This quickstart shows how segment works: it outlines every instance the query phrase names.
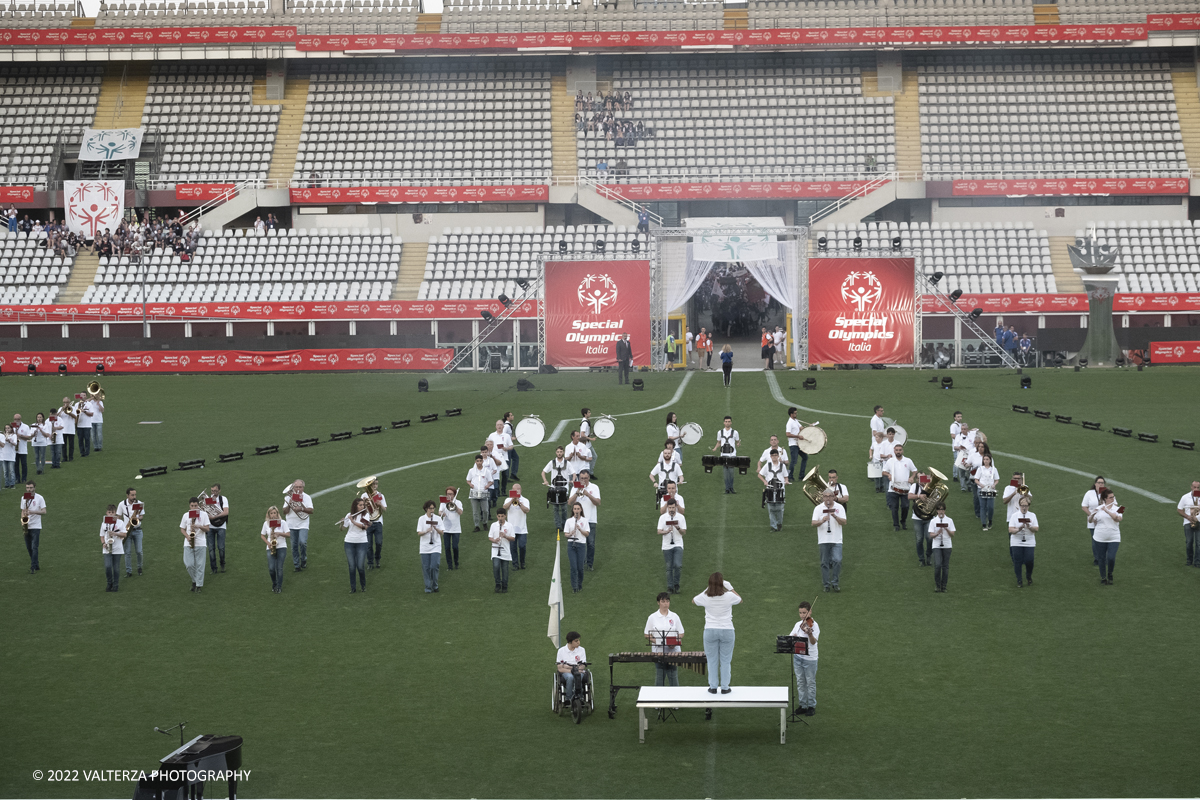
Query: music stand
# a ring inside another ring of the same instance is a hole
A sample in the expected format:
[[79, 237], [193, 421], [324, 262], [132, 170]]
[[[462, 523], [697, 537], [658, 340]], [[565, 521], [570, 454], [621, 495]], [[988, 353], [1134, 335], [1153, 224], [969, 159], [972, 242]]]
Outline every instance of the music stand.
[[[807, 654], [808, 638], [788, 635], [776, 635], [776, 653], [792, 655], [801, 654]], [[794, 670], [790, 662], [788, 663], [789, 671], [788, 683], [789, 693], [789, 722], [801, 721], [807, 728], [808, 724], [803, 717], [795, 713], [796, 706], [793, 697], [795, 690], [795, 679]]]

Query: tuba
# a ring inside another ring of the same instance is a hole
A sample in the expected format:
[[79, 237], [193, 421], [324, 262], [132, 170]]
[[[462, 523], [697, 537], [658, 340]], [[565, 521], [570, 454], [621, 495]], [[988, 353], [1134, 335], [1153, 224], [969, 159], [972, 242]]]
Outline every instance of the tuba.
[[820, 470], [819, 464], [809, 471], [803, 480], [801, 487], [804, 494], [815, 506], [824, 503], [823, 494], [828, 487], [827, 481], [818, 474]]
[[103, 401], [105, 398], [105, 393], [98, 381], [93, 380], [87, 385], [86, 390], [88, 396], [92, 399]]
[[365, 501], [365, 509], [368, 513], [368, 521], [373, 522], [378, 521], [381, 517], [382, 511], [373, 500], [374, 494], [371, 490], [371, 486], [377, 482], [376, 476], [370, 476], [359, 481], [356, 485], [357, 489], [366, 489], [359, 497]]
[[913, 515], [922, 521], [929, 521], [936, 513], [936, 507], [945, 502], [949, 494], [949, 490], [946, 477], [933, 467], [928, 467], [931, 478], [930, 482], [924, 487], [924, 493], [918, 495], [913, 504]]

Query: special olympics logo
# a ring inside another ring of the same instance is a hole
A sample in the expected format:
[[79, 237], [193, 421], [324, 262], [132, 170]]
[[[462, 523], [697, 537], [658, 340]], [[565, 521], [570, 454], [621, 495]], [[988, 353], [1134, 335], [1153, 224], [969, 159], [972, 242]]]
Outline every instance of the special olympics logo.
[[376, 355], [373, 353], [368, 353], [365, 358], [366, 362], [370, 364], [375, 363], [376, 359]]
[[188, 356], [184, 355], [179, 358], [179, 364], [182, 366], [186, 366], [190, 363], [190, 359]]
[[257, 366], [261, 366], [264, 362], [264, 358], [258, 354], [252, 359], [254, 364]]
[[401, 358], [402, 362], [407, 365], [412, 363], [413, 359], [413, 355], [410, 353], [404, 353]]
[[854, 304], [857, 312], [861, 314], [865, 312], [867, 307], [875, 305], [882, 295], [882, 285], [873, 272], [851, 272], [842, 283], [841, 294], [844, 301]]
[[116, 357], [110, 356], [105, 358], [105, 362], [106, 366], [110, 367], [115, 366], [116, 362]]
[[153, 357], [149, 355], [143, 356], [142, 362], [144, 366], [148, 367], [152, 366], [153, 362]]
[[218, 365], [223, 366], [227, 363], [228, 360], [226, 355], [222, 354], [217, 356], [216, 360]]
[[329, 357], [329, 363], [332, 365], [338, 363], [339, 358], [338, 358], [337, 354], [331, 354]]
[[1175, 357], [1181, 357], [1186, 353], [1186, 348], [1182, 346], [1176, 346], [1173, 351]]
[[581, 305], [590, 309], [592, 313], [599, 314], [602, 309], [613, 304], [618, 297], [618, 287], [608, 274], [600, 275], [588, 274], [577, 287], [577, 297]]
[[68, 360], [69, 365], [72, 367], [76, 367], [79, 362], [78, 358], [75, 356], [71, 356]]
[[291, 361], [293, 365], [298, 366], [302, 363], [302, 356], [299, 354], [293, 354], [291, 357]]

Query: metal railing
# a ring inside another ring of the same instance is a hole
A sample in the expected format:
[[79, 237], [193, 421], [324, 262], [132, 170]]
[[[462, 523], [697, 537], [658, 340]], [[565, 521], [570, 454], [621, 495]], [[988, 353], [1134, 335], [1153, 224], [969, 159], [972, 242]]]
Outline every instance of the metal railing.
[[653, 223], [659, 226], [663, 226], [663, 217], [645, 207], [643, 203], [631, 200], [623, 194], [615, 186], [602, 184], [593, 179], [576, 177], [576, 186], [590, 188], [599, 196], [617, 203], [626, 208], [636, 213], [645, 212]]
[[808, 219], [810, 228], [819, 220], [851, 204], [860, 198], [868, 195], [881, 187], [897, 180], [896, 173], [885, 173], [874, 180], [863, 184], [855, 189], [848, 195], [840, 198], [819, 210]]
[[938, 287], [941, 275], [935, 275], [939, 280], [931, 280], [925, 276], [924, 272], [918, 269], [916, 273], [918, 287], [923, 295], [932, 296], [938, 299], [960, 322], [964, 326], [976, 336], [979, 342], [978, 347], [981, 351], [985, 349], [992, 351], [999, 358], [1002, 365], [1014, 369], [1021, 367], [1010, 352], [1005, 350], [989, 335], [982, 330], [976, 323], [974, 314], [963, 311], [952, 298]]
[[488, 338], [506, 321], [513, 317], [526, 301], [537, 299], [542, 285], [543, 271], [539, 269], [537, 278], [527, 282], [518, 296], [509, 300], [497, 316], [491, 316], [489, 312], [483, 312], [489, 316], [487, 323], [469, 343], [457, 349], [453, 358], [444, 368], [445, 373], [452, 373], [464, 362], [472, 358], [474, 352], [487, 342]]

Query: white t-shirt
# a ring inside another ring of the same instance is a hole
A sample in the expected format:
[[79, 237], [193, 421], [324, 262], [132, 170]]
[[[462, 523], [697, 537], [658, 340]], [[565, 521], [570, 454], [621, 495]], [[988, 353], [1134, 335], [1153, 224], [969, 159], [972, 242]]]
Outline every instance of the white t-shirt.
[[501, 462], [498, 470], [503, 471], [508, 470], [508, 453], [507, 449], [501, 449], [501, 444], [505, 448], [511, 447], [512, 443], [511, 437], [507, 433], [499, 432], [501, 433], [494, 432], [489, 435], [487, 441], [493, 442], [493, 454], [499, 458]]
[[829, 484], [829, 488], [833, 490], [836, 503], [844, 505], [844, 504], [841, 500], [837, 500], [837, 498], [844, 496], [848, 503], [849, 494], [849, 490], [847, 486], [839, 483]]
[[572, 475], [576, 475], [581, 471], [585, 469], [590, 469], [590, 465], [591, 451], [587, 444], [581, 441], [578, 444], [574, 443], [568, 444], [564, 451], [564, 456], [568, 463]]
[[[286, 549], [288, 538], [280, 535], [282, 533], [289, 533], [290, 531], [285, 520], [278, 520], [279, 526], [274, 529], [276, 536], [276, 550]], [[267, 537], [268, 541], [265, 546], [268, 553], [270, 552], [270, 547], [269, 540], [271, 536], [272, 529], [268, 520], [265, 520], [260, 531], [260, 535]]]
[[[209, 511], [217, 511], [218, 503], [221, 511], [227, 512], [229, 507], [228, 500], [223, 494], [216, 498], [206, 498], [202, 505], [207, 515]], [[209, 514], [212, 527], [216, 528], [218, 527], [222, 528], [226, 527], [227, 520], [227, 516], [223, 516], [218, 519], [213, 514]]]
[[77, 423], [77, 427], [81, 429], [88, 429], [92, 427], [95, 413], [94, 404], [91, 400], [86, 400], [83, 404], [80, 410]]
[[188, 538], [184, 537], [184, 544], [185, 548], [193, 547], [198, 548], [207, 546], [205, 533], [202, 528], [210, 525], [210, 521], [206, 513], [202, 510], [198, 510], [198, 517], [194, 520], [191, 519], [189, 510], [182, 515], [180, 524], [179, 526], [181, 530], [187, 530], [190, 522], [195, 532], [195, 544], [189, 544]]
[[15, 462], [17, 451], [17, 437], [15, 433], [11, 433], [0, 437], [0, 461], [11, 462]]
[[45, 447], [49, 445], [49, 424], [45, 421], [40, 424], [36, 423], [32, 426], [32, 431], [34, 435], [32, 442], [35, 446]]
[[965, 435], [960, 435], [954, 440], [955, 456], [955, 463], [961, 469], [967, 467], [971, 454], [975, 451], [971, 442]]
[[[673, 516], [668, 512], [661, 515], [658, 520], [657, 529], [661, 534], [666, 533], [660, 536], [662, 541], [661, 550], [667, 550], [684, 547], [684, 535], [677, 531], [686, 531], [686, 520], [682, 514], [677, 513]], [[675, 525], [669, 525], [668, 522], [675, 522]]]
[[830, 543], [843, 544], [843, 526], [832, 517], [836, 516], [842, 519], [847, 519], [845, 509], [839, 504], [835, 502], [830, 516], [825, 516], [826, 505], [822, 503], [814, 508], [812, 518], [813, 522], [822, 521], [818, 528], [818, 540], [819, 544]]
[[[1007, 508], [1014, 509], [1018, 507], [1019, 497], [1017, 491], [1017, 487], [1010, 484], [1003, 489], [1002, 499]], [[1028, 496], [1032, 499], [1032, 492], [1030, 491]]]
[[596, 483], [590, 482], [587, 487], [578, 489], [572, 489], [572, 493], [568, 500], [568, 508], [575, 502], [579, 502], [582, 507], [584, 515], [590, 524], [597, 522], [597, 506], [584, 494], [585, 490], [598, 500], [602, 500], [600, 489]]
[[104, 420], [103, 408], [103, 404], [97, 400], [91, 401], [91, 409], [94, 415], [92, 418], [93, 425], [100, 423], [102, 424]]
[[416, 530], [420, 535], [419, 540], [419, 553], [424, 554], [441, 553], [441, 536], [443, 531], [441, 518], [435, 515], [431, 519], [423, 513], [418, 519]]
[[664, 455], [660, 454], [655, 466], [650, 474], [660, 485], [665, 480], [673, 480], [678, 483], [682, 478], [682, 469], [679, 463], [673, 459], [668, 463], [665, 459]]
[[688, 331], [685, 336], [686, 342], [686, 348], [689, 353], [693, 350], [694, 336], [692, 332]]
[[[1010, 534], [1010, 546], [1017, 547], [1035, 547], [1035, 533], [1031, 530], [1026, 529], [1014, 534]], [[1028, 519], [1030, 527], [1038, 527], [1038, 520], [1036, 515], [1033, 511], [1022, 512], [1018, 509], [1010, 514], [1008, 518], [1008, 526], [1020, 528], [1022, 524], [1018, 521], [1021, 517]]]
[[541, 472], [545, 474], [552, 487], [556, 478], [561, 477], [569, 484], [572, 473], [568, 462], [565, 457], [562, 461], [555, 459], [551, 459]]
[[[43, 497], [39, 494], [35, 492], [32, 500], [26, 500], [23, 493], [20, 500], [20, 506], [31, 511], [46, 511], [46, 505]], [[28, 526], [30, 530], [40, 530], [42, 527], [42, 515], [34, 514], [30, 514]]]
[[68, 434], [73, 436], [76, 432], [76, 420], [74, 416], [61, 409], [60, 409], [57, 415], [61, 424], [63, 425], [63, 431], [64, 435]]
[[676, 492], [677, 494], [664, 496], [660, 504], [660, 515], [666, 512], [666, 505], [668, 497], [672, 497], [676, 501], [678, 513], [682, 514], [686, 513], [684, 497]]
[[981, 491], [994, 491], [999, 480], [999, 474], [994, 466], [980, 466], [977, 470], [974, 477], [979, 483]]
[[705, 628], [724, 629], [733, 629], [732, 607], [741, 602], [741, 597], [733, 593], [731, 584], [726, 580], [723, 585], [727, 591], [722, 596], [710, 597], [703, 591], [694, 598], [694, 603], [705, 608]]
[[666, 438], [675, 442], [676, 447], [676, 451], [678, 451], [679, 446], [683, 444], [681, 438], [681, 434], [679, 426], [674, 423], [668, 423], [666, 426]]
[[[289, 507], [285, 515], [285, 519], [291, 531], [300, 530], [307, 530], [309, 527], [309, 519], [310, 515], [306, 514], [304, 519], [300, 518], [297, 513]], [[300, 505], [304, 508], [314, 508], [312, 499], [306, 492], [301, 494]], [[289, 493], [286, 497], [285, 500], [290, 502], [293, 493]]]
[[566, 664], [570, 665], [581, 664], [587, 660], [586, 657], [585, 648], [581, 645], [572, 650], [567, 645], [560, 647], [556, 656], [556, 664]]
[[660, 611], [656, 611], [649, 616], [643, 633], [651, 636], [652, 652], [660, 653], [681, 652], [681, 645], [666, 645], [667, 637], [678, 638], [684, 634], [684, 629], [680, 617], [674, 612], [669, 610], [665, 616]]
[[468, 472], [465, 479], [470, 489], [476, 492], [486, 492], [492, 482], [491, 472], [486, 461], [480, 466], [474, 466]]
[[881, 441], [873, 443], [871, 448], [873, 461], [880, 465], [891, 458], [894, 452], [895, 443], [885, 439]]
[[[803, 621], [797, 621], [789, 635], [795, 637], [803, 638], [809, 642], [808, 647], [808, 656], [800, 655], [798, 657], [805, 660], [818, 660], [818, 643], [814, 643], [810, 637], [808, 631], [803, 628]], [[820, 625], [813, 620], [812, 623], [812, 636], [819, 640], [820, 636]]]
[[[1092, 539], [1099, 542], [1120, 542], [1120, 523], [1112, 518], [1107, 512], [1101, 510], [1096, 513], [1096, 521]], [[1119, 507], [1115, 501], [1115, 499], [1110, 508], [1114, 514]], [[1118, 513], [1117, 517], [1124, 517]]]
[[461, 533], [461, 517], [463, 513], [463, 506], [457, 498], [449, 503], [440, 503], [438, 513], [442, 518], [442, 524], [443, 532], [448, 534], [453, 533]]
[[[931, 540], [933, 549], [952, 549], [952, 538], [948, 532], [957, 532], [952, 518], [948, 516], [940, 519], [936, 514], [930, 520], [928, 524], [928, 533], [935, 533]], [[940, 524], [944, 524], [948, 526], [946, 529], [942, 529], [937, 526]], [[939, 532], [943, 530], [948, 531], [947, 533]]]
[[[366, 527], [359, 527], [351, 521], [351, 515], [347, 513], [338, 524], [347, 529], [347, 533], [344, 539], [344, 543], [367, 543], [367, 538]], [[357, 521], [365, 526], [367, 523], [362, 513], [353, 516]]]
[[786, 465], [789, 459], [790, 454], [788, 448], [781, 444], [777, 447], [767, 447], [758, 461], [764, 465], [770, 463], [770, 453], [772, 449], [777, 450], [782, 464]]
[[[1186, 513], [1198, 508], [1200, 508], [1200, 498], [1194, 497], [1190, 491], [1183, 495], [1177, 505], [1177, 509]], [[1182, 525], [1191, 525], [1186, 518], [1182, 520]]]
[[[732, 428], [727, 431], [722, 427], [717, 433], [718, 454], [723, 455], [736, 456], [736, 451], [737, 447], [740, 442], [740, 436], [737, 430]], [[727, 444], [732, 449], [727, 452], [724, 448]]]
[[776, 331], [773, 335], [774, 340], [774, 344], [777, 350], [783, 347], [786, 339], [786, 334], [782, 331]]
[[102, 522], [100, 530], [100, 535], [102, 542], [102, 555], [105, 554], [105, 542], [111, 545], [110, 553], [114, 555], [124, 555], [123, 544], [124, 539], [116, 534], [125, 532], [125, 524], [118, 518], [116, 518], [114, 524], [110, 525]]
[[27, 454], [28, 450], [29, 440], [21, 437], [32, 436], [33, 432], [28, 424], [23, 422], [16, 430], [17, 436], [17, 454]]
[[870, 429], [872, 433], [872, 441], [874, 432], [878, 432], [885, 435], [885, 441], [887, 426], [882, 417], [876, 414], [873, 414], [870, 420]]
[[582, 543], [586, 543], [587, 538], [590, 533], [590, 529], [585, 516], [577, 520], [573, 515], [564, 522], [563, 533], [569, 542]]
[[[386, 511], [387, 507], [386, 497], [380, 492], [376, 491], [371, 497], [374, 504], [382, 511]], [[360, 496], [364, 501], [362, 505], [365, 513], [367, 513], [368, 521], [370, 516], [369, 512], [365, 512], [366, 506], [366, 499], [370, 493], [364, 491]], [[376, 523], [382, 523], [382, 517], [376, 521]]]
[[890, 474], [889, 491], [906, 495], [912, 484], [917, 469], [911, 459], [906, 456], [896, 457], [894, 455], [883, 464], [883, 471]]
[[786, 424], [785, 429], [786, 441], [785, 452], [790, 453], [789, 447], [793, 445], [798, 445], [799, 441], [796, 437], [798, 437], [802, 429], [800, 421], [795, 418], [789, 417]]
[[[1082, 502], [1081, 507], [1090, 514], [1091, 510], [1099, 506], [1100, 502], [1097, 492], [1093, 489], [1088, 491], [1085, 495]], [[1089, 520], [1086, 527], [1090, 530], [1095, 528], [1095, 524]]]
[[503, 525], [497, 521], [492, 523], [488, 536], [489, 540], [499, 540], [491, 542], [491, 558], [498, 558], [504, 561], [511, 561], [510, 540], [506, 537], [515, 535], [510, 522]]
[[513, 502], [507, 507], [509, 525], [513, 534], [527, 534], [527, 516], [530, 509], [530, 505], [528, 500], [522, 496], [515, 499], [510, 498]]
[[138, 514], [138, 525], [136, 529], [140, 529], [146, 513], [146, 508], [144, 503], [139, 500], [130, 501], [126, 499], [117, 505], [117, 516], [127, 525], [130, 521], [135, 509], [135, 505], [141, 506], [141, 510]]
[[961, 435], [962, 431], [962, 426], [960, 422], [955, 421], [951, 424], [950, 428], [950, 432], [952, 443]]
[[[976, 473], [982, 466], [983, 455], [977, 450], [973, 450], [968, 453], [966, 462], [968, 469], [975, 469]], [[974, 475], [971, 475], [972, 479], [974, 479]]]

